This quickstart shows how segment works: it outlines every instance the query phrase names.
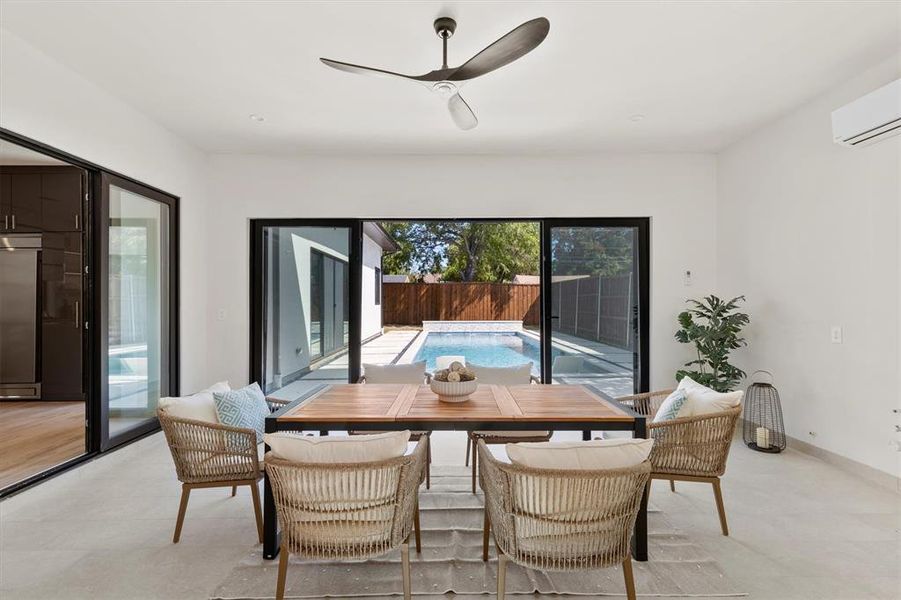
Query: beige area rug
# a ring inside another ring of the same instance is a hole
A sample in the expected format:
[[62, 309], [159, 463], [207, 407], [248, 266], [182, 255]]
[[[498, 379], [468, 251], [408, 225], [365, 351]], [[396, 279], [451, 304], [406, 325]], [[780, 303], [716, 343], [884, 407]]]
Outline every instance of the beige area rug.
[[[433, 467], [431, 490], [421, 489], [422, 554], [416, 554], [411, 538], [412, 587], [414, 596], [447, 596], [455, 599], [480, 598], [496, 593], [496, 553], [492, 546], [489, 563], [481, 561], [482, 521], [482, 496], [470, 493], [470, 474], [466, 467]], [[662, 513], [651, 508], [649, 512], [649, 562], [633, 562], [637, 596], [654, 597], [729, 597], [746, 596], [725, 575], [714, 559], [686, 535], [673, 529]], [[292, 556], [287, 577], [286, 598], [386, 598], [402, 595], [400, 553], [395, 551], [381, 557], [365, 561], [328, 562], [306, 561]], [[506, 589], [509, 595], [530, 595], [535, 598], [626, 596], [620, 567], [593, 571], [558, 573], [526, 569], [508, 562]], [[211, 595], [214, 600], [253, 600], [274, 598], [278, 561], [262, 560], [261, 547], [256, 546]]]

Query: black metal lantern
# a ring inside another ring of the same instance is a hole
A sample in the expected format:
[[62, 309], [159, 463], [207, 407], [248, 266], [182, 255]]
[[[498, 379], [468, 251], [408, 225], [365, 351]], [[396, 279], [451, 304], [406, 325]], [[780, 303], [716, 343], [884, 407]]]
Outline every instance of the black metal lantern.
[[770, 383], [753, 381], [745, 394], [744, 403], [744, 413], [743, 440], [749, 448], [762, 452], [773, 453], [778, 453], [785, 449], [786, 442], [780, 398], [777, 390], [773, 385], [774, 380], [772, 372], [759, 370], [751, 374], [751, 380], [758, 373], [769, 375]]

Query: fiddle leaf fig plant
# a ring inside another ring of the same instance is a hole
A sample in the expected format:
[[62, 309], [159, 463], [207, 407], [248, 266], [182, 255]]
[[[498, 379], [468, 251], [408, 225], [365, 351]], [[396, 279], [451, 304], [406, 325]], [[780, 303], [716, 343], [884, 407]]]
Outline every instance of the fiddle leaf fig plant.
[[676, 374], [676, 379], [680, 380], [687, 375], [697, 382], [721, 392], [732, 391], [745, 375], [744, 371], [728, 362], [731, 351], [746, 345], [745, 339], [740, 337], [741, 329], [751, 321], [747, 314], [738, 311], [739, 304], [745, 300], [744, 295], [725, 301], [714, 295], [709, 295], [700, 300], [691, 299], [687, 301], [692, 307], [678, 314], [679, 329], [675, 334], [675, 340], [685, 344], [694, 344], [698, 358], [685, 363], [686, 369], [680, 369]]

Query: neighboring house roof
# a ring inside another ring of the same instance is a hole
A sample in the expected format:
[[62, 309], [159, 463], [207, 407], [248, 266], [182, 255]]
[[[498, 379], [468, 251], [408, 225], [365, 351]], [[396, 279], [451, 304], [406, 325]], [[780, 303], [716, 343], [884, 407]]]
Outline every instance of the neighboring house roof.
[[406, 283], [410, 281], [410, 276], [405, 274], [382, 274], [382, 283]]
[[512, 283], [517, 284], [540, 284], [540, 275], [530, 275], [518, 274], [513, 277]]
[[423, 274], [421, 279], [423, 283], [439, 283], [443, 280], [441, 274], [429, 273], [425, 273], [427, 274]]
[[381, 225], [380, 223], [372, 221], [366, 221], [363, 225], [363, 233], [375, 242], [386, 252], [397, 252], [400, 248], [396, 242]]

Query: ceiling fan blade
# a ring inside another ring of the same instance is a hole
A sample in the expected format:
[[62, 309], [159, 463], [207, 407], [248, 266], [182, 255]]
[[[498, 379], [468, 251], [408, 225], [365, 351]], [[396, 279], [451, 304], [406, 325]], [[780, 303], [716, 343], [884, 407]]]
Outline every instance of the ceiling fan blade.
[[473, 129], [478, 124], [478, 120], [474, 113], [467, 103], [462, 98], [458, 92], [449, 98], [448, 103], [448, 108], [455, 123], [460, 129], [465, 130]]
[[320, 58], [320, 61], [326, 65], [338, 70], [359, 74], [381, 76], [398, 77], [416, 81], [417, 77], [375, 68], [357, 65], [324, 58]]
[[528, 53], [539, 45], [547, 36], [550, 26], [549, 22], [544, 16], [525, 22], [484, 49], [454, 71], [447, 79], [453, 81], [467, 80], [480, 76], [504, 66]]

